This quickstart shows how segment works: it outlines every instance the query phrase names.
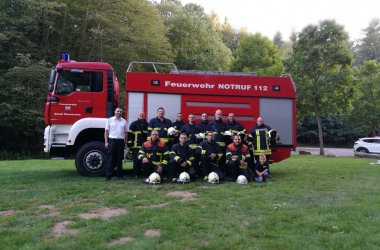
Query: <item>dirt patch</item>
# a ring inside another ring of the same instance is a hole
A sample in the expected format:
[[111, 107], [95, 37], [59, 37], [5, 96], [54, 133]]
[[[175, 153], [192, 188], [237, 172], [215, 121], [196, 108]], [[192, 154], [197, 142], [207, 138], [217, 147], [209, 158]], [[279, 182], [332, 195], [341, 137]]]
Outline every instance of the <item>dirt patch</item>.
[[15, 212], [16, 214], [16, 210], [11, 209], [9, 210], [0, 211], [0, 216], [9, 216], [14, 214]]
[[197, 196], [197, 194], [196, 193], [192, 193], [187, 191], [172, 191], [174, 192], [169, 192], [165, 195], [169, 196], [173, 196], [178, 197], [183, 199], [180, 201], [187, 201], [196, 200], [195, 196]]
[[49, 216], [57, 216], [61, 215], [61, 212], [58, 210], [57, 209], [54, 205], [42, 205], [38, 207], [38, 208], [46, 210], [48, 210], [50, 211], [46, 214]]
[[126, 209], [122, 208], [116, 208], [114, 209], [106, 207], [102, 207], [104, 208], [99, 208], [95, 210], [90, 211], [86, 213], [83, 213], [79, 214], [80, 217], [86, 219], [98, 218], [105, 219], [109, 219], [113, 217], [118, 216], [125, 214], [129, 213], [128, 212]]
[[144, 235], [148, 237], [157, 237], [161, 235], [161, 230], [159, 229], [149, 229], [145, 231]]
[[141, 206], [137, 206], [137, 208], [161, 208], [166, 206], [170, 204], [172, 202], [167, 202], [163, 203], [154, 205]]
[[242, 222], [241, 227], [248, 227], [250, 224], [251, 223], [247, 221], [243, 221], [243, 224]]
[[55, 210], [57, 208], [53, 205], [41, 205], [39, 206], [38, 207], [38, 208], [43, 209]]
[[64, 222], [60, 222], [56, 223], [52, 229], [52, 232], [55, 238], [58, 238], [66, 234], [72, 235], [76, 235], [77, 234], [77, 230], [75, 229], [68, 229], [67, 227], [68, 225], [74, 223], [71, 221], [62, 221]]
[[121, 238], [113, 240], [108, 244], [109, 246], [118, 245], [122, 244], [126, 242], [132, 241], [135, 239], [132, 237], [121, 237]]

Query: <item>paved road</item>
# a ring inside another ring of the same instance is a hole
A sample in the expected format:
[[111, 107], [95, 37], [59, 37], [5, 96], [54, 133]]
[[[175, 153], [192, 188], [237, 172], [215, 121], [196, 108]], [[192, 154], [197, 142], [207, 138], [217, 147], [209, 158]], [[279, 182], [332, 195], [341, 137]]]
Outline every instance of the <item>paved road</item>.
[[[336, 156], [354, 156], [354, 152], [352, 148], [324, 148], [324, 151], [325, 155], [330, 154], [332, 154]], [[296, 151], [292, 151], [292, 154], [299, 154], [299, 151], [305, 151], [309, 152], [313, 155], [319, 155], [319, 148], [307, 147], [297, 147]]]

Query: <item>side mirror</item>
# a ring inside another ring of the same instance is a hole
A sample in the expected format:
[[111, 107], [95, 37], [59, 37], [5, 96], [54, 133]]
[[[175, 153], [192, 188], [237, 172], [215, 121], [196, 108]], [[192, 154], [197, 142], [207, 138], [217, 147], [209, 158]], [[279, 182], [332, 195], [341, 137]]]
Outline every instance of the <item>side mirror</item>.
[[57, 96], [53, 96], [48, 98], [48, 102], [55, 102], [59, 101], [59, 98]]

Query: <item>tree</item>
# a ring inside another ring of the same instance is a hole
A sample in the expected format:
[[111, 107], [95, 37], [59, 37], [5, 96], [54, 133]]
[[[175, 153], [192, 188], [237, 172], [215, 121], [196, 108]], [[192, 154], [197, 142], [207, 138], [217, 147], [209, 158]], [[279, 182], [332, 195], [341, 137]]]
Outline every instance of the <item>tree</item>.
[[182, 69], [207, 70], [225, 71], [229, 69], [229, 65], [232, 58], [230, 50], [224, 45], [218, 32], [214, 26], [210, 18], [207, 17], [202, 7], [194, 4], [186, 4], [183, 9], [183, 13], [173, 18], [170, 23], [169, 31], [167, 35], [176, 54], [175, 62], [178, 67]]
[[364, 61], [371, 60], [375, 60], [380, 63], [380, 20], [378, 19], [374, 19], [364, 31], [365, 33], [365, 37], [358, 42], [354, 47], [355, 53], [356, 65], [361, 65]]
[[364, 135], [374, 136], [378, 135], [380, 128], [380, 64], [373, 60], [369, 61], [365, 61], [363, 65], [359, 68], [359, 93], [358, 98], [354, 101], [353, 106], [353, 110], [351, 119], [355, 123], [360, 125], [364, 125], [366, 129], [366, 134]]
[[260, 34], [254, 34], [246, 37], [240, 40], [240, 44], [234, 54], [235, 58], [230, 70], [234, 71], [255, 72], [259, 75], [280, 75], [283, 71], [283, 65], [278, 49], [268, 38], [264, 37]]
[[291, 56], [287, 61], [287, 69], [292, 75], [296, 82], [297, 92], [299, 118], [309, 115], [315, 116], [318, 127], [318, 131], [320, 150], [320, 154], [324, 156], [323, 131], [321, 117], [326, 114], [332, 114], [335, 112], [341, 111], [348, 107], [354, 94], [355, 87], [352, 80], [351, 63], [352, 65], [352, 54], [349, 48], [348, 39], [348, 35], [341, 26], [332, 21], [321, 21], [318, 26], [314, 25], [309, 25], [299, 34], [298, 39], [293, 46], [293, 52]]
[[[351, 119], [346, 119], [346, 115], [327, 115], [322, 117], [321, 122], [324, 129], [323, 131], [324, 142], [332, 146], [340, 146], [344, 145], [351, 146], [360, 133], [361, 126], [355, 126]], [[314, 116], [306, 116], [302, 121], [301, 125], [297, 126], [297, 142], [312, 145], [317, 145], [319, 140], [318, 132], [318, 126], [316, 120]]]
[[276, 32], [276, 33], [273, 39], [273, 44], [277, 45], [279, 49], [284, 43], [284, 42], [282, 38], [282, 36], [280, 32]]
[[[49, 69], [57, 60], [62, 52], [71, 53], [71, 58], [78, 61], [106, 61], [111, 64], [119, 77], [120, 83], [124, 83], [125, 71], [129, 62], [134, 60], [145, 61], [172, 61], [173, 57], [172, 49], [167, 37], [163, 18], [151, 2], [144, 0], [114, 1], [46, 0], [37, 1], [28, 0], [0, 1], [0, 67], [1, 100], [0, 107], [1, 122], [0, 128], [2, 147], [11, 152], [21, 152], [25, 154], [42, 151], [35, 148], [40, 147], [43, 130], [43, 106], [46, 96], [46, 83], [49, 76]], [[10, 127], [13, 133], [6, 133]]]
[[44, 100], [46, 97], [45, 93], [47, 88], [47, 83], [49, 76], [50, 65], [43, 61], [36, 61], [32, 60], [30, 55], [19, 54], [16, 59], [19, 61], [18, 65], [8, 70], [4, 75], [0, 77], [0, 87], [2, 90], [0, 96], [1, 101], [0, 106], [0, 115], [3, 119], [0, 119], [0, 138], [1, 142], [0, 159], [15, 158], [27, 155], [31, 156], [42, 152], [42, 135]]
[[274, 37], [273, 39], [273, 43], [277, 46], [281, 56], [285, 61], [288, 58], [291, 53], [293, 41], [292, 39], [296, 40], [296, 34], [294, 33], [291, 35], [290, 40], [291, 41], [283, 41], [282, 36], [280, 32], [277, 32]]
[[164, 23], [166, 26], [169, 25], [171, 20], [175, 17], [182, 13], [182, 5], [180, 1], [178, 0], [161, 0], [161, 3], [155, 3], [155, 6], [159, 11], [164, 20]]

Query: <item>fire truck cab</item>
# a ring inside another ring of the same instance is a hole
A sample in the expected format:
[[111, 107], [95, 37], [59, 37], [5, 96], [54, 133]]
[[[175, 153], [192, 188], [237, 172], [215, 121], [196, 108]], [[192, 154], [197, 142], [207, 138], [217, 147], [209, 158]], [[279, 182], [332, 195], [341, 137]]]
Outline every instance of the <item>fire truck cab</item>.
[[76, 166], [77, 170], [80, 174], [88, 176], [95, 176], [102, 175], [104, 170], [106, 160], [106, 156], [104, 148], [104, 130], [107, 118], [112, 116], [115, 108], [119, 106], [119, 84], [112, 67], [109, 64], [100, 62], [79, 62], [71, 61], [63, 55], [64, 58], [52, 69], [48, 86], [48, 94], [45, 106], [45, 124], [47, 125], [44, 132], [44, 151], [53, 156], [68, 157], [75, 154]]

